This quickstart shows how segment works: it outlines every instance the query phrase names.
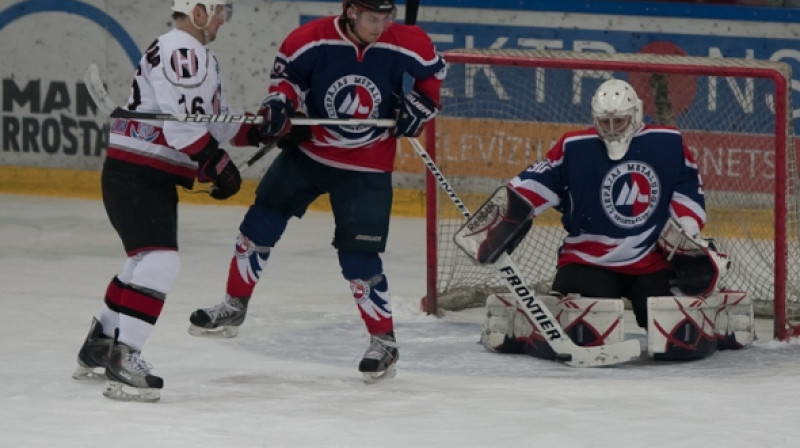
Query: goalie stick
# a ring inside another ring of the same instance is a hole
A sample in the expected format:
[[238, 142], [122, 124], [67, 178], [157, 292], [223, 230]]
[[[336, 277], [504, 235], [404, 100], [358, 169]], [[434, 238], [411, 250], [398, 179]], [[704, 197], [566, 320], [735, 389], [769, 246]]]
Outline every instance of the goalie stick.
[[[99, 75], [99, 70], [96, 64], [90, 64], [84, 75], [84, 80], [88, 93], [100, 111], [112, 118], [171, 121], [203, 123], [236, 123], [259, 124], [263, 123], [263, 117], [255, 115], [237, 114], [175, 114], [131, 111], [118, 106], [110, 97]], [[390, 128], [395, 126], [395, 119], [356, 119], [302, 118], [290, 118], [292, 125], [329, 125], [352, 126], [368, 126]]]
[[[591, 367], [617, 365], [638, 358], [641, 353], [641, 346], [638, 340], [630, 340], [601, 346], [585, 347], [576, 345], [569, 337], [545, 305], [526, 284], [521, 271], [509, 255], [503, 252], [493, 266], [526, 315], [556, 354], [556, 360], [573, 367]], [[467, 220], [471, 216], [469, 210], [453, 189], [426, 150], [416, 138], [408, 138], [409, 141], [428, 169], [462, 214]]]

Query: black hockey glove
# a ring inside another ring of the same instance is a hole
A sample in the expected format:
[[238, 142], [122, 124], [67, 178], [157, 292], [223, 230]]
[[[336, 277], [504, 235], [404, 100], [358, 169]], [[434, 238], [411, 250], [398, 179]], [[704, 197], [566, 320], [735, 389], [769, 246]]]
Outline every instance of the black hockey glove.
[[221, 200], [229, 198], [239, 191], [241, 184], [241, 177], [238, 169], [225, 150], [217, 148], [208, 159], [203, 162], [199, 163], [197, 175], [198, 181], [203, 182], [213, 182], [213, 185], [209, 193], [211, 197]]
[[435, 117], [438, 112], [438, 106], [434, 101], [423, 94], [413, 90], [402, 100], [396, 122], [396, 126], [391, 133], [395, 136], [416, 137], [420, 135], [426, 123]]
[[256, 114], [264, 118], [264, 122], [258, 127], [262, 138], [267, 138], [280, 137], [289, 132], [291, 125], [290, 118], [294, 111], [292, 106], [287, 100], [286, 96], [281, 93], [271, 93], [262, 102], [261, 106]]

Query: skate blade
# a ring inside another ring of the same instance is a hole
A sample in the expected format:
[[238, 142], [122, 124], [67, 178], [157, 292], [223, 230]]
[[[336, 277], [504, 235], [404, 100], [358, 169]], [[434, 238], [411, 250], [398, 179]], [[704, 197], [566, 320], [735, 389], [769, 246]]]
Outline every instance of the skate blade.
[[72, 375], [73, 379], [81, 381], [90, 381], [103, 380], [106, 378], [104, 373], [97, 372], [93, 369], [101, 369], [101, 367], [87, 367], [79, 366]]
[[[120, 382], [108, 380], [103, 395], [110, 399], [119, 401], [152, 402], [157, 402], [160, 398], [160, 389], [152, 388], [138, 388], [126, 385]], [[137, 392], [127, 392], [126, 387]]]
[[363, 372], [363, 376], [362, 379], [364, 383], [369, 384], [373, 384], [384, 380], [393, 378], [396, 376], [397, 370], [396, 364], [392, 364], [385, 370], [381, 372]]
[[238, 326], [221, 326], [213, 329], [199, 327], [191, 324], [187, 331], [191, 335], [199, 337], [224, 338], [235, 338], [238, 334]]

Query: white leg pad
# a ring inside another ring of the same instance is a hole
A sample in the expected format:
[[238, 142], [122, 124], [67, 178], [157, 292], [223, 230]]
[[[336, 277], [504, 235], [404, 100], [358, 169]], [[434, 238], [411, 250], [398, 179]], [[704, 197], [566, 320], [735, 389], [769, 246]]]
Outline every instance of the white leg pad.
[[564, 297], [543, 297], [543, 300], [564, 330], [577, 345], [584, 346], [593, 346], [610, 344], [624, 341], [624, 301], [617, 298], [589, 298], [571, 294]]
[[[624, 340], [624, 302], [620, 299], [598, 298], [588, 298], [572, 295], [565, 297], [547, 296], [537, 296], [551, 312], [564, 330], [576, 344], [590, 346], [616, 343]], [[499, 351], [507, 338], [520, 339], [544, 340], [538, 333], [523, 311], [518, 308], [514, 300], [498, 294], [488, 296], [486, 306], [487, 314], [481, 338], [481, 343], [492, 351]]]
[[755, 329], [754, 312], [751, 298], [744, 292], [735, 291], [719, 292], [717, 295], [722, 296], [722, 302], [717, 316], [716, 323], [717, 348], [720, 350], [729, 349], [739, 349], [747, 346], [751, 344], [755, 338]]
[[707, 297], [681, 296], [649, 297], [648, 302], [648, 355], [654, 359], [677, 360], [702, 358], [713, 353], [718, 349], [739, 349], [751, 344], [755, 338], [752, 300], [744, 292], [728, 291], [713, 294]]
[[492, 294], [487, 297], [486, 304], [486, 317], [484, 323], [483, 331], [481, 335], [481, 343], [490, 350], [500, 352], [507, 336], [514, 338], [514, 322], [517, 309], [515, 302], [505, 298], [497, 294]]
[[699, 359], [708, 356], [716, 351], [716, 335], [715, 322], [723, 300], [722, 296], [716, 294], [707, 297], [689, 296], [664, 296], [648, 298], [648, 322], [647, 326], [648, 336], [648, 355], [654, 359], [677, 360]]

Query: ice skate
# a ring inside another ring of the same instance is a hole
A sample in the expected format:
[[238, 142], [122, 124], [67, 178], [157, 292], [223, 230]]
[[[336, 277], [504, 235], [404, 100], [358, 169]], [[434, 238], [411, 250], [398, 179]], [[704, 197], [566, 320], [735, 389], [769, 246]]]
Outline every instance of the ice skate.
[[363, 382], [370, 384], [385, 379], [393, 378], [396, 374], [396, 364], [399, 356], [397, 344], [393, 332], [383, 334], [370, 336], [370, 343], [359, 365], [359, 371], [363, 373]]
[[102, 324], [93, 317], [89, 332], [77, 356], [78, 366], [72, 376], [75, 380], [86, 380], [99, 379], [103, 378], [102, 372], [96, 372], [95, 369], [106, 367], [109, 352], [113, 344], [113, 339], [104, 335]]
[[107, 381], [103, 395], [111, 399], [125, 401], [154, 402], [160, 400], [160, 391], [163, 387], [163, 378], [150, 374], [151, 366], [141, 358], [141, 353], [122, 343], [117, 342], [113, 347], [109, 355], [109, 361], [105, 373]]
[[226, 295], [222, 302], [212, 307], [199, 309], [190, 315], [190, 326], [188, 330], [190, 335], [203, 337], [232, 338], [237, 336], [239, 327], [243, 322], [245, 318], [247, 310], [247, 303], [237, 298]]

